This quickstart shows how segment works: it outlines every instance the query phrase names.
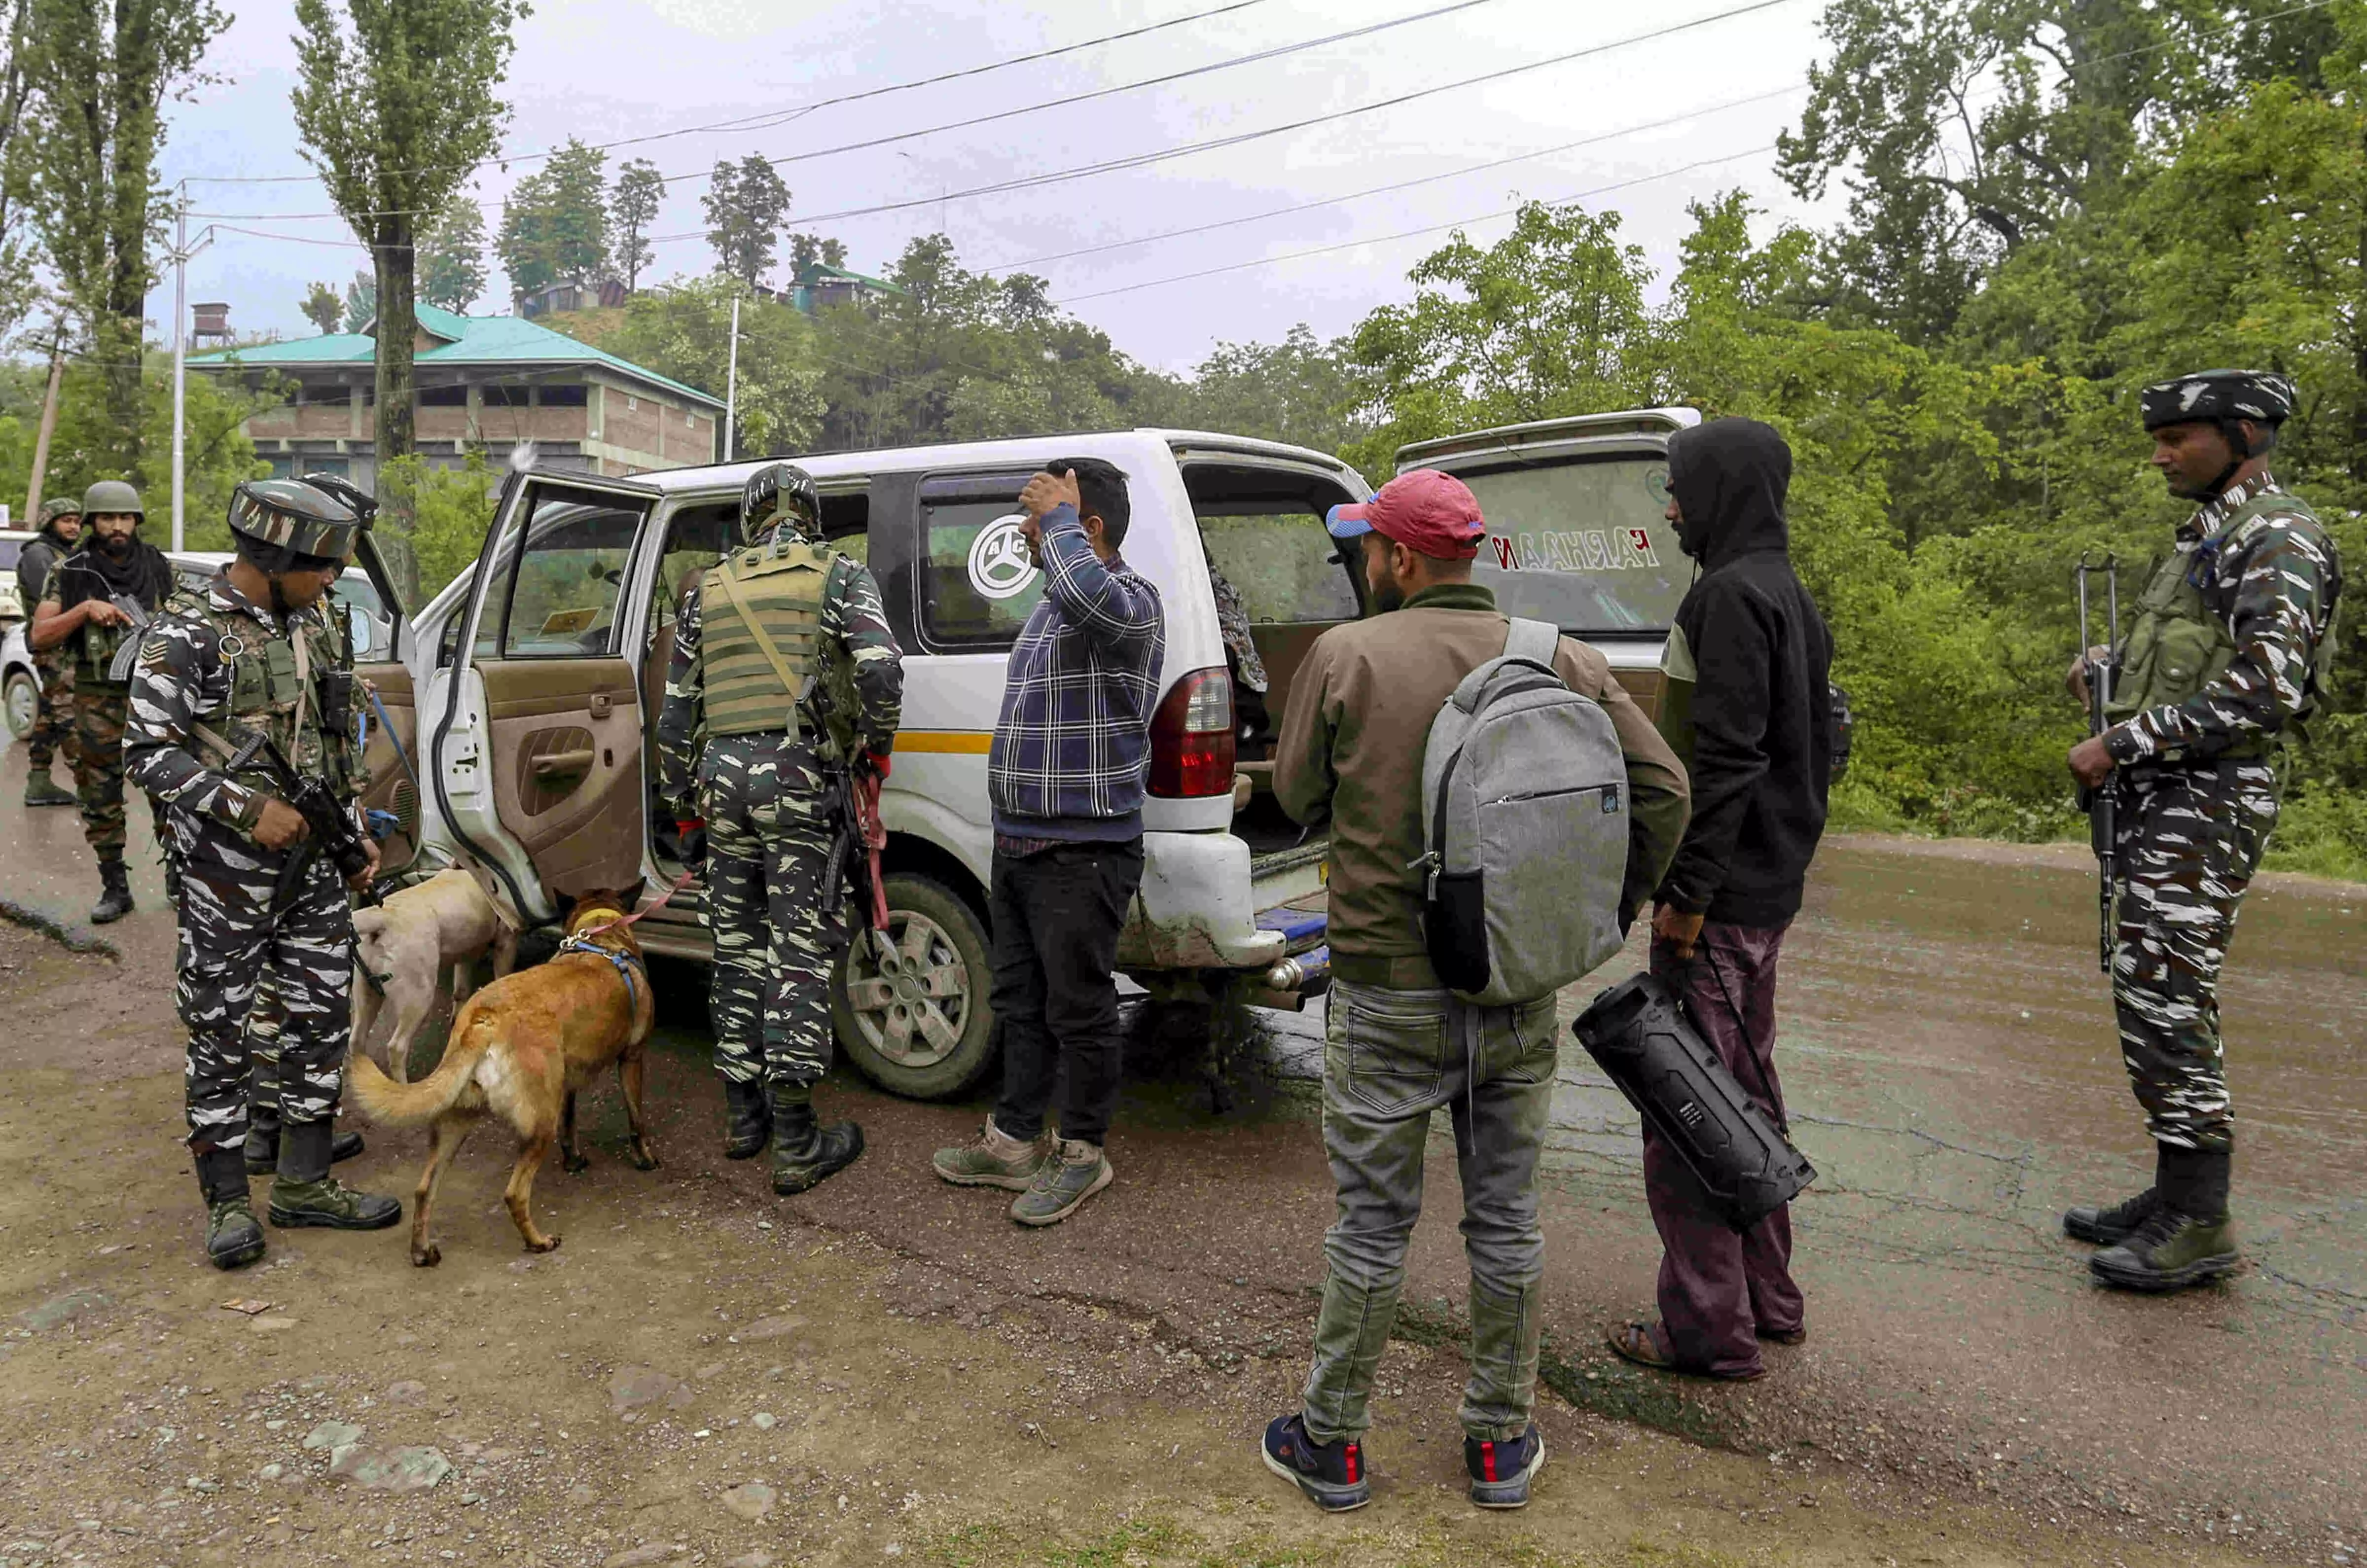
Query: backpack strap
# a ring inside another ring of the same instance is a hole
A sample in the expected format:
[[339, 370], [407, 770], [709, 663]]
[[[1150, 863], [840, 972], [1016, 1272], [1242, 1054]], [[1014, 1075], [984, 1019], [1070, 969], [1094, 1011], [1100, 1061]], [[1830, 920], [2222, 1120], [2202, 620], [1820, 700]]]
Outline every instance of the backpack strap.
[[1540, 621], [1512, 617], [1509, 622], [1503, 659], [1524, 661], [1552, 671], [1561, 635], [1557, 627]]

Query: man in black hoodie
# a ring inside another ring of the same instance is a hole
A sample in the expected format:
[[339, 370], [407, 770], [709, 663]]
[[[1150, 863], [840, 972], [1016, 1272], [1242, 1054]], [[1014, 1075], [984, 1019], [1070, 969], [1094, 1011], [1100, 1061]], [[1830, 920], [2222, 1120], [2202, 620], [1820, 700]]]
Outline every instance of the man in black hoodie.
[[[1806, 873], [1825, 823], [1832, 743], [1829, 632], [1790, 563], [1784, 505], [1793, 460], [1778, 432], [1754, 420], [1725, 419], [1679, 433], [1670, 442], [1668, 519], [1701, 572], [1678, 611], [1667, 660], [1670, 739], [1691, 773], [1694, 814], [1657, 897], [1650, 961], [1738, 1081], [1781, 1126], [1785, 1115], [1772, 1055], [1776, 961], [1785, 929], [1801, 906]], [[1795, 1343], [1805, 1335], [1802, 1294], [1791, 1278], [1788, 1212], [1780, 1209], [1743, 1234], [1728, 1227], [1674, 1151], [1646, 1131], [1646, 1192], [1665, 1251], [1659, 1280], [1659, 1324], [1630, 1323], [1613, 1329], [1609, 1342], [1624, 1357], [1648, 1365], [1737, 1381], [1763, 1376], [1758, 1339]]]

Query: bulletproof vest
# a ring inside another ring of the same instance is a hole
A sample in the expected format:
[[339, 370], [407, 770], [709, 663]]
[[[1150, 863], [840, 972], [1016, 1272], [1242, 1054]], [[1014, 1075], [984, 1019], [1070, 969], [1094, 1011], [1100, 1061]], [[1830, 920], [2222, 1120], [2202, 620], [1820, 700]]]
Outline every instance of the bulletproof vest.
[[[324, 623], [300, 622], [290, 632], [306, 639], [306, 658], [313, 688], [298, 726], [300, 685], [294, 643], [289, 637], [274, 636], [248, 616], [215, 609], [206, 594], [184, 592], [169, 602], [166, 613], [198, 621], [212, 632], [218, 657], [232, 670], [228, 712], [207, 718], [234, 747], [251, 731], [265, 731], [298, 772], [322, 776], [340, 796], [353, 794], [362, 776], [350, 728], [349, 700], [337, 694], [338, 649], [332, 626]], [[259, 770], [240, 774], [240, 782], [277, 793], [269, 775]]]
[[[2237, 650], [2224, 618], [2206, 601], [2202, 587], [2218, 550], [2253, 519], [2272, 511], [2298, 514], [2316, 528], [2317, 521], [2305, 504], [2287, 492], [2276, 491], [2258, 495], [2237, 510], [2212, 537], [2191, 551], [2176, 551], [2157, 565], [2138, 601], [2136, 619], [2118, 661], [2107, 717], [2113, 723], [2192, 697], [2222, 678]], [[2307, 696], [2311, 700], [2298, 718], [2307, 718], [2328, 678], [2337, 640], [2330, 626], [2316, 649]], [[2281, 747], [2282, 736], [2265, 735], [2233, 747], [2222, 755], [2239, 760], [2267, 756]]]
[[742, 549], [708, 570], [702, 582], [702, 653], [705, 668], [705, 732], [710, 736], [794, 731], [798, 727], [798, 702], [828, 666], [821, 643], [821, 615], [833, 553], [827, 546], [784, 540]]

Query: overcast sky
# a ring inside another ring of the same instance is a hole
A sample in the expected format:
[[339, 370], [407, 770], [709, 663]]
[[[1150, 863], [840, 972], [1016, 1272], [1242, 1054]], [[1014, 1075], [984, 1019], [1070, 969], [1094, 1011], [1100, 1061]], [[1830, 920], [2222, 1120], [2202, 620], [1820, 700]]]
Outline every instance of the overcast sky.
[[[599, 143], [764, 115], [785, 119], [758, 129], [675, 135], [612, 152], [687, 176], [754, 152], [777, 160], [796, 197], [791, 224], [843, 238], [857, 270], [884, 271], [912, 237], [944, 229], [968, 266], [997, 272], [1021, 263], [1050, 279], [1053, 296], [1145, 362], [1184, 369], [1221, 340], [1274, 339], [1302, 320], [1327, 336], [1409, 291], [1405, 272], [1447, 232], [1390, 237], [1461, 222], [1482, 243], [1503, 234], [1517, 199], [1580, 197], [1623, 212], [1628, 234], [1665, 270], [1686, 227], [1685, 203], [1739, 185], [1775, 218], [1812, 219], [1776, 178], [1770, 143], [1798, 115], [1820, 0], [1788, 0], [1656, 38], [1642, 37], [1736, 9], [1750, 0], [1675, 0], [1651, 6], [1584, 0], [1496, 0], [1368, 35], [1079, 103], [1076, 96], [1430, 11], [1447, 0], [1254, 0], [1225, 14], [1031, 64], [784, 117], [808, 105], [1209, 10], [1226, 0], [818, 5], [741, 0], [536, 0], [509, 70], [508, 165], [482, 169], [473, 188], [495, 231], [502, 197], [539, 152], [574, 136]], [[206, 63], [231, 79], [175, 107], [160, 173], [167, 184], [189, 176], [192, 209], [277, 238], [223, 231], [190, 267], [191, 299], [227, 299], [238, 331], [308, 334], [298, 307], [310, 280], [345, 284], [368, 260], [315, 182], [223, 184], [198, 177], [304, 175], [290, 112], [292, 7], [254, 0]], [[1598, 53], [1232, 146], [1034, 188], [962, 197], [961, 190], [1268, 129], [1605, 45]], [[710, 269], [698, 203], [704, 177], [674, 182], [658, 224], [656, 277]], [[863, 150], [801, 156], [1019, 107], [1035, 112]], [[1152, 235], [1320, 201], [1330, 204], [1184, 237]], [[907, 209], [811, 223], [808, 215], [916, 201]], [[475, 314], [507, 310], [507, 285], [497, 272]], [[1160, 279], [1320, 249], [1324, 252], [1171, 283]], [[150, 303], [160, 330], [171, 319], [170, 276]], [[1140, 238], [1150, 242], [1057, 261], [1036, 258]], [[1349, 201], [1339, 198], [1413, 179], [1426, 183]], [[1473, 166], [1567, 147], [1492, 169]]]

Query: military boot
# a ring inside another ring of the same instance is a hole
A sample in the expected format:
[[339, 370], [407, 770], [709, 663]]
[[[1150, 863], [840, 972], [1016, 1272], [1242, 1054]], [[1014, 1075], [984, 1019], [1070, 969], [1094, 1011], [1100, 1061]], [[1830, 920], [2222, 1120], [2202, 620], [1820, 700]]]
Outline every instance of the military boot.
[[374, 1230], [394, 1225], [402, 1216], [402, 1204], [396, 1199], [360, 1192], [346, 1187], [330, 1175], [334, 1125], [326, 1121], [285, 1125], [280, 1134], [277, 1170], [267, 1208], [270, 1224], [284, 1228], [311, 1226], [347, 1230]]
[[865, 1142], [861, 1126], [851, 1121], [820, 1126], [811, 1109], [810, 1086], [782, 1083], [771, 1086], [771, 1122], [773, 1156], [772, 1187], [777, 1195], [788, 1196], [805, 1192], [855, 1162], [864, 1151]]
[[[249, 1131], [243, 1147], [244, 1167], [250, 1176], [271, 1175], [277, 1169], [280, 1125], [276, 1112], [267, 1113], [258, 1110], [251, 1116]], [[366, 1151], [363, 1135], [357, 1130], [339, 1128], [333, 1132], [331, 1145], [331, 1163], [342, 1163]]]
[[35, 773], [29, 777], [22, 803], [28, 807], [73, 806], [77, 804], [77, 796], [74, 792], [58, 786], [45, 769]]
[[2074, 1239], [2107, 1247], [2119, 1245], [2135, 1234], [2159, 1206], [2160, 1169], [2169, 1151], [2157, 1144], [2157, 1184], [2109, 1209], [2078, 1205], [2065, 1211], [2062, 1220], [2065, 1233]]
[[765, 1084], [761, 1079], [743, 1083], [728, 1078], [723, 1080], [727, 1116], [724, 1151], [729, 1159], [744, 1160], [762, 1153], [770, 1140], [771, 1116]]
[[94, 925], [111, 923], [130, 912], [134, 906], [128, 882], [128, 873], [124, 863], [119, 860], [101, 861], [98, 867], [102, 881], [102, 896], [88, 916]]
[[2231, 1159], [2230, 1152], [2163, 1149], [2158, 1206], [2126, 1240], [2094, 1256], [2090, 1262], [2092, 1275], [2104, 1285], [2148, 1292], [2164, 1292], [2188, 1288], [2234, 1269], [2241, 1260], [2228, 1211]]
[[246, 1174], [238, 1149], [210, 1148], [196, 1156], [197, 1175], [209, 1212], [206, 1244], [209, 1258], [216, 1268], [226, 1270], [250, 1264], [262, 1258], [266, 1249], [265, 1235], [250, 1206]]

